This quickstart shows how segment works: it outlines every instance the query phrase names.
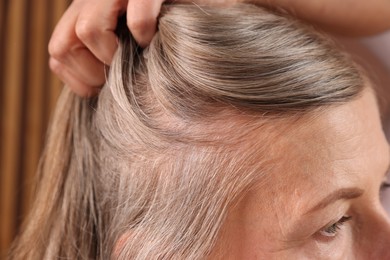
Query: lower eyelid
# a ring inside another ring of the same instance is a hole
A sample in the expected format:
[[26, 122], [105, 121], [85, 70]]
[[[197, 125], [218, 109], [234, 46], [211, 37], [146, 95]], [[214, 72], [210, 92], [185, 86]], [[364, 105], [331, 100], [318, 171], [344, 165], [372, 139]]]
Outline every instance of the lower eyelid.
[[332, 236], [328, 236], [324, 235], [319, 232], [317, 232], [314, 237], [315, 241], [317, 241], [321, 243], [329, 243], [333, 241], [337, 241], [339, 236], [338, 235]]
[[329, 233], [324, 230], [320, 230], [319, 233], [321, 235], [327, 237], [335, 237], [337, 235], [337, 231], [333, 233]]

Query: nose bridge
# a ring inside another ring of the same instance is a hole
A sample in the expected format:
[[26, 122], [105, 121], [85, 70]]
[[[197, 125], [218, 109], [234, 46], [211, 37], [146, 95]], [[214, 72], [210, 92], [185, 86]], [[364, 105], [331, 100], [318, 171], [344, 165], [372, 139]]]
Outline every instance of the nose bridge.
[[372, 221], [373, 221], [369, 228], [371, 229], [369, 239], [370, 239], [368, 251], [372, 257], [371, 259], [390, 259], [390, 219], [386, 212], [382, 209], [376, 212], [375, 216]]

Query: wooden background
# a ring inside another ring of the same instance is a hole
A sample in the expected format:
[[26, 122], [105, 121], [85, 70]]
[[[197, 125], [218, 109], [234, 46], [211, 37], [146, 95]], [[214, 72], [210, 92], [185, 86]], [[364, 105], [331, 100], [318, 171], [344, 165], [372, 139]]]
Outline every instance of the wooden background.
[[48, 61], [47, 44], [55, 25], [70, 2], [70, 0], [0, 0], [0, 259], [3, 259], [6, 251], [18, 230], [19, 225], [29, 208], [31, 200], [32, 183], [44, 140], [46, 127], [62, 85], [58, 79], [51, 73], [48, 67]]

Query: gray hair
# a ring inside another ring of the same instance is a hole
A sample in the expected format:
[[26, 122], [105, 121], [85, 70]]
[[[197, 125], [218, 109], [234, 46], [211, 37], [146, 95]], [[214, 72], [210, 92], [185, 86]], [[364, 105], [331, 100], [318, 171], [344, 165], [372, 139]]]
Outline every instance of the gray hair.
[[[275, 129], [278, 121], [308, 114], [319, 108], [345, 103], [358, 96], [364, 86], [362, 74], [346, 54], [337, 49], [328, 38], [291, 17], [250, 5], [237, 5], [222, 9], [189, 5], [173, 5], [164, 7], [159, 23], [159, 30], [148, 48], [141, 50], [126, 30], [120, 30], [120, 44], [108, 76], [108, 81], [97, 98], [82, 99], [65, 89], [58, 103], [41, 163], [36, 201], [24, 230], [15, 244], [12, 256], [16, 259], [53, 259], [57, 258], [78, 259], [199, 259], [206, 258], [213, 250], [228, 212], [252, 186], [264, 180], [273, 163], [267, 155], [277, 151], [270, 140], [281, 133]], [[253, 132], [260, 129], [264, 135], [254, 136]]]

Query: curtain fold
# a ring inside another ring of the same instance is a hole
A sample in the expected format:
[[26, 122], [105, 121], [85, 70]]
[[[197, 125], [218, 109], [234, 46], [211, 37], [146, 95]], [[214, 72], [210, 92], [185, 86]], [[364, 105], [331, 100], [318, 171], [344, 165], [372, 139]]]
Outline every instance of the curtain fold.
[[39, 158], [44, 142], [46, 127], [56, 100], [62, 86], [61, 82], [49, 71], [47, 45], [55, 25], [71, 1], [67, 0], [0, 0], [0, 7], [0, 259], [3, 258], [10, 244], [17, 233], [19, 227], [31, 204], [32, 185]]

